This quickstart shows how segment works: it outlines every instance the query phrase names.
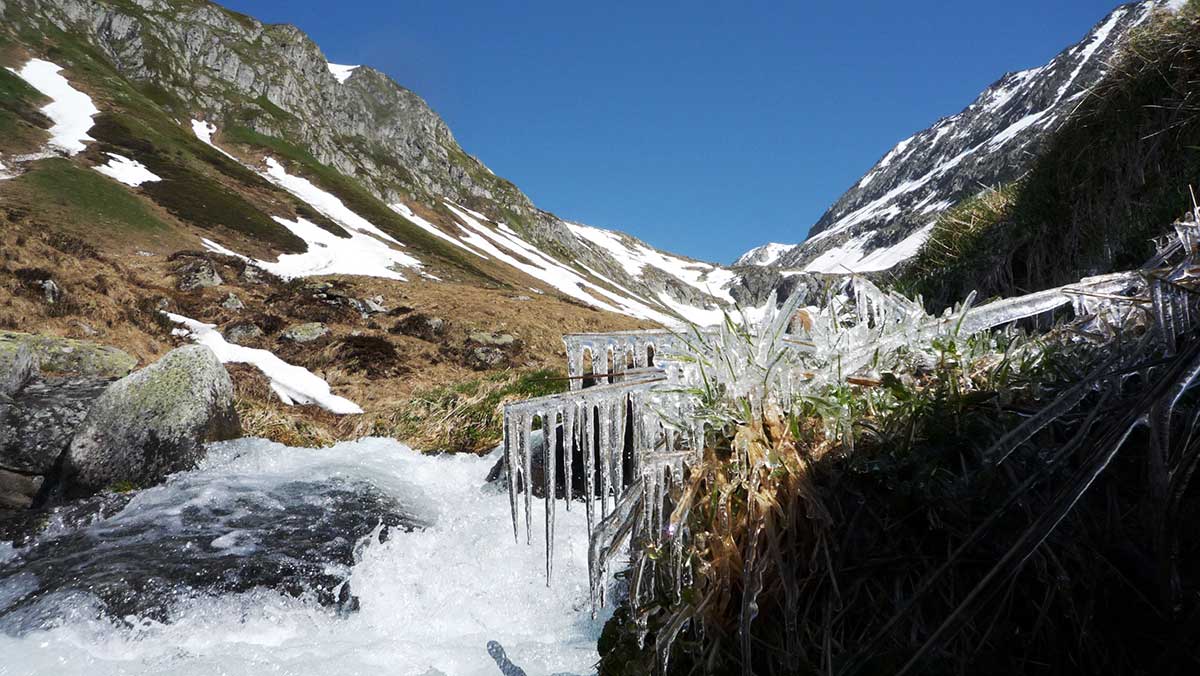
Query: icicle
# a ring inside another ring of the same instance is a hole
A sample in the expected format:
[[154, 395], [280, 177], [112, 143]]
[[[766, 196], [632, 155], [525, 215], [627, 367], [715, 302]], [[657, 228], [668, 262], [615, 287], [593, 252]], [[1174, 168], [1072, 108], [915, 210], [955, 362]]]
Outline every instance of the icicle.
[[564, 478], [564, 494], [567, 512], [570, 511], [573, 498], [573, 458], [577, 440], [576, 425], [576, 407], [575, 403], [570, 403], [563, 409], [563, 433], [564, 443], [563, 456]]
[[590, 402], [584, 402], [581, 423], [582, 421], [581, 437], [584, 466], [585, 502], [586, 517], [589, 538], [594, 535], [595, 527], [595, 502], [596, 498], [595, 481], [595, 456], [594, 443], [595, 435], [593, 408]]
[[546, 582], [547, 586], [551, 584], [553, 569], [553, 555], [556, 497], [556, 462], [558, 418], [559, 414], [554, 410], [550, 410], [543, 418], [544, 485], [545, 495]]
[[517, 487], [518, 477], [518, 463], [514, 457], [514, 450], [519, 448], [516, 419], [506, 411], [505, 415], [504, 438], [504, 451], [505, 465], [508, 475], [508, 488], [514, 537], [514, 540], [519, 542]]
[[532, 544], [532, 500], [533, 496], [532, 479], [532, 444], [533, 432], [532, 428], [533, 420], [532, 416], [526, 415], [521, 418], [521, 437], [520, 441], [522, 457], [524, 498], [527, 544]]
[[589, 547], [589, 576], [594, 615], [597, 609], [597, 599], [602, 603], [603, 591], [602, 587], [608, 562], [614, 553], [619, 550], [641, 516], [642, 502], [640, 490], [631, 490], [615, 505], [612, 513], [598, 524], [590, 540]]

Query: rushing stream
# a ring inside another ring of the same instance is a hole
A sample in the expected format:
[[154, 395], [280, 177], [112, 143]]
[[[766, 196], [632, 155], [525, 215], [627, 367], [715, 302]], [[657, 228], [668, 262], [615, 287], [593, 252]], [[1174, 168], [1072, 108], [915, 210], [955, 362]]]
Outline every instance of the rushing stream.
[[214, 445], [202, 468], [175, 476], [164, 486], [60, 510], [36, 539], [19, 548], [0, 543], [0, 674], [335, 674], [460, 675], [501, 673], [487, 648], [493, 640], [530, 676], [592, 673], [603, 619], [589, 619], [584, 510], [560, 511], [558, 518], [571, 524], [559, 530], [554, 587], [545, 587], [543, 542], [514, 544], [506, 491], [484, 480], [496, 457], [423, 456], [391, 440], [367, 439], [320, 450], [291, 448], [253, 439]]

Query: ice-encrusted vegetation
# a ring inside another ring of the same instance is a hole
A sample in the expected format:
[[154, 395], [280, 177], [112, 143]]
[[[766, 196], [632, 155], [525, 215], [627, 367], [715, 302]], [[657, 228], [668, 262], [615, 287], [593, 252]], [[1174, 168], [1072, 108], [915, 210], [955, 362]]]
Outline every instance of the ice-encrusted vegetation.
[[[1192, 349], [1182, 349], [1199, 307], [1190, 281], [1197, 262], [1198, 225], [1177, 224], [1175, 237], [1141, 270], [1087, 278], [1063, 287], [977, 305], [972, 295], [942, 315], [928, 315], [921, 303], [854, 277], [820, 290], [804, 289], [776, 306], [773, 298], [759, 319], [730, 318], [718, 328], [566, 336], [571, 392], [507, 405], [505, 443], [514, 534], [532, 542], [535, 488], [542, 493], [547, 583], [553, 582], [556, 504], [561, 497], [567, 510], [580, 497], [590, 535], [589, 565], [593, 604], [599, 608], [611, 596], [614, 567], [622, 569], [630, 623], [640, 641], [653, 634], [660, 667], [666, 669], [674, 641], [685, 628], [716, 630], [714, 616], [735, 617], [743, 670], [751, 673], [754, 623], [766, 577], [779, 573], [778, 528], [796, 530], [787, 537], [797, 538], [826, 521], [812, 496], [812, 466], [824, 456], [853, 455], [863, 427], [886, 426], [932, 392], [958, 400], [992, 391], [991, 377], [1033, 382], [1045, 362], [1063, 350], [1097, 350], [1110, 355], [1096, 371], [1072, 384], [1004, 435], [979, 458], [982, 467], [999, 466], [1039, 431], [1078, 415], [1081, 404], [1096, 395], [1119, 397], [1125, 381], [1111, 372], [1150, 374], [1155, 355], [1169, 364], [1156, 370], [1165, 379], [1142, 414], [1124, 418], [1048, 507], [979, 584], [980, 590], [1024, 560], [1054, 531], [1135, 430], [1144, 426], [1168, 445], [1173, 413], [1200, 375]], [[958, 608], [916, 648], [905, 671], [958, 630]], [[1054, 315], [1061, 319], [1051, 333], [1030, 335], [1015, 328], [1021, 322], [1043, 325]], [[1174, 470], [1195, 465], [1200, 454], [1189, 445]], [[795, 587], [783, 582], [788, 613], [798, 613]], [[1046, 451], [1059, 463], [1066, 451]], [[789, 646], [799, 628], [787, 627]], [[803, 513], [810, 525], [794, 522]]]

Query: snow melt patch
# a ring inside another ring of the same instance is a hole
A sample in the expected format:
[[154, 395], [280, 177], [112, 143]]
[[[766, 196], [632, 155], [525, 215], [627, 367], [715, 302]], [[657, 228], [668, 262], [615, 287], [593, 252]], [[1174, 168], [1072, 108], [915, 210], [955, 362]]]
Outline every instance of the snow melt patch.
[[138, 161], [113, 153], [106, 153], [110, 159], [107, 164], [94, 167], [96, 171], [131, 187], [138, 187], [144, 183], [162, 181], [161, 177], [154, 174]]
[[355, 65], [344, 65], [329, 63], [326, 64], [330, 72], [340, 84], [344, 84], [355, 70], [361, 66]]
[[88, 95], [72, 87], [67, 79], [60, 74], [62, 68], [51, 62], [39, 59], [32, 59], [19, 70], [8, 69], [53, 101], [40, 110], [54, 123], [49, 132], [51, 136], [50, 145], [72, 155], [82, 152], [88, 143], [95, 140], [86, 133], [93, 127], [92, 117], [100, 112]]
[[620, 264], [630, 276], [639, 277], [645, 267], [653, 267], [713, 297], [732, 303], [733, 299], [728, 290], [729, 285], [736, 275], [730, 270], [718, 268], [710, 264], [692, 261], [665, 254], [638, 243], [632, 243], [623, 239], [614, 232], [571, 222], [564, 222], [575, 235], [601, 248]]
[[271, 382], [271, 387], [285, 404], [316, 404], [337, 415], [362, 414], [362, 409], [352, 401], [332, 394], [328, 383], [306, 369], [285, 362], [267, 350], [250, 348], [228, 343], [214, 326], [172, 313], [165, 313], [172, 321], [186, 327], [175, 331], [191, 337], [194, 342], [211, 348], [222, 363], [246, 363], [257, 367]]
[[747, 265], [770, 266], [776, 264], [780, 257], [797, 246], [793, 244], [776, 243], [772, 242], [752, 249], [741, 256], [735, 263], [735, 265]]
[[7, 180], [15, 177], [16, 174], [11, 171], [1, 160], [0, 163], [0, 180]]
[[889, 269], [916, 254], [929, 236], [933, 227], [932, 223], [919, 229], [894, 245], [867, 251], [865, 248], [875, 233], [869, 232], [849, 240], [841, 246], [829, 249], [808, 264], [803, 271], [833, 274], [841, 274], [875, 272]]
[[633, 295], [623, 296], [594, 283], [548, 256], [516, 235], [514, 231], [503, 224], [496, 230], [488, 228], [472, 214], [483, 216], [446, 201], [445, 206], [458, 220], [467, 234], [463, 241], [526, 274], [544, 282], [562, 293], [592, 306], [612, 312], [655, 321], [668, 326], [681, 324], [677, 319], [639, 302]]
[[240, 163], [240, 161], [229, 153], [215, 144], [212, 138], [217, 131], [217, 127], [209, 122], [197, 120], [192, 120], [191, 125], [193, 132], [198, 139], [234, 161]]
[[468, 246], [460, 240], [443, 231], [432, 223], [418, 215], [406, 205], [402, 203], [394, 203], [389, 205], [390, 208], [400, 214], [411, 222], [427, 232], [447, 242], [487, 261], [487, 257]]

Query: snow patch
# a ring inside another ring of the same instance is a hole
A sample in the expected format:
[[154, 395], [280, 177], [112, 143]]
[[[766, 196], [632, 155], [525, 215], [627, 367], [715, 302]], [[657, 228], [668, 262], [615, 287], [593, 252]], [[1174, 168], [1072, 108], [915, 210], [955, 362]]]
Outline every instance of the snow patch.
[[653, 267], [713, 297], [732, 303], [733, 299], [728, 290], [730, 284], [736, 276], [732, 271], [701, 262], [691, 261], [662, 253], [639, 243], [623, 239], [614, 232], [576, 223], [564, 222], [575, 235], [598, 246], [615, 259], [630, 276], [640, 277], [645, 267]]
[[872, 231], [849, 240], [841, 246], [829, 249], [805, 266], [804, 271], [833, 274], [859, 273], [881, 271], [891, 268], [916, 254], [929, 236], [933, 227], [932, 222], [914, 232], [896, 244], [868, 251], [865, 247], [875, 235]]
[[1106, 42], [1114, 29], [1127, 12], [1128, 8], [1120, 8], [1112, 12], [1109, 18], [1094, 34], [1092, 38], [1082, 51], [1076, 67], [1070, 76], [1058, 90], [1054, 103], [1058, 103], [1063, 97], [1082, 71], [1085, 64], [1089, 62], [1102, 45]]
[[755, 248], [744, 254], [735, 261], [735, 265], [748, 265], [769, 266], [773, 265], [786, 253], [797, 246], [793, 244], [785, 244], [772, 242]]
[[352, 401], [332, 394], [328, 383], [306, 369], [286, 363], [267, 350], [249, 348], [228, 343], [214, 326], [172, 313], [165, 313], [172, 321], [186, 328], [175, 330], [189, 336], [194, 342], [210, 347], [222, 363], [246, 363], [257, 367], [271, 382], [271, 387], [285, 404], [316, 404], [333, 413], [340, 415], [361, 414], [363, 410]]
[[49, 131], [51, 138], [48, 144], [72, 156], [83, 151], [89, 142], [96, 141], [86, 133], [93, 127], [92, 117], [100, 112], [88, 95], [72, 87], [67, 79], [60, 74], [62, 68], [51, 62], [39, 59], [32, 59], [19, 70], [8, 69], [53, 101], [40, 110], [54, 123]]
[[483, 259], [488, 260], [486, 256], [473, 249], [457, 238], [443, 231], [432, 223], [418, 215], [404, 203], [392, 203], [389, 207], [423, 230], [468, 252]]
[[217, 132], [217, 127], [206, 121], [192, 120], [191, 125], [193, 132], [198, 139], [234, 161], [241, 163], [239, 160], [215, 144], [212, 139], [213, 135]]
[[96, 171], [131, 187], [138, 187], [144, 183], [162, 181], [161, 177], [154, 174], [138, 161], [113, 153], [106, 153], [110, 159], [107, 164], [94, 167]]
[[361, 66], [355, 65], [344, 65], [329, 63], [326, 64], [330, 72], [339, 83], [344, 84], [355, 70]]

